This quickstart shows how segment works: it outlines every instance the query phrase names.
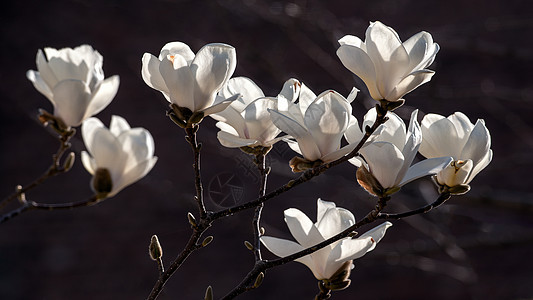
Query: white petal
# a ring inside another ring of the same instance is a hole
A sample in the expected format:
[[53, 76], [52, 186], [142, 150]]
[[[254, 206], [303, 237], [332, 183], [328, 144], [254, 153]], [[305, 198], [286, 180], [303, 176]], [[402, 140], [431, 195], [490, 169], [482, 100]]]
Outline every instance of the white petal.
[[447, 156], [451, 156], [458, 160], [463, 144], [459, 142], [457, 131], [453, 123], [449, 120], [440, 115], [434, 114], [428, 114], [424, 116], [421, 126], [423, 140], [419, 152], [424, 156], [428, 158]]
[[115, 96], [118, 90], [119, 86], [119, 76], [115, 75], [106, 79], [99, 84], [97, 88], [93, 93], [91, 101], [88, 106], [84, 118], [96, 115], [101, 111], [108, 106]]
[[304, 116], [306, 111], [308, 107], [317, 97], [315, 93], [305, 85], [306, 84], [301, 83], [300, 90], [300, 92], [298, 100], [298, 106], [300, 110], [302, 117]]
[[281, 257], [285, 257], [291, 255], [300, 251], [304, 250], [305, 248], [295, 242], [288, 240], [267, 236], [263, 236], [259, 239], [267, 249], [271, 252], [277, 256]]
[[336, 204], [333, 202], [323, 200], [319, 198], [318, 197], [317, 204], [317, 218], [316, 216], [317, 223], [321, 221], [325, 214], [327, 210], [336, 208]]
[[[160, 66], [161, 62], [158, 58], [151, 54], [145, 53], [142, 58], [142, 66], [141, 73], [142, 77], [146, 84], [152, 88], [163, 92], [169, 95], [169, 90], [160, 72]], [[167, 63], [165, 56], [163, 63]]]
[[363, 138], [364, 134], [359, 127], [358, 121], [355, 117], [351, 116], [350, 115], [350, 119], [349, 124], [344, 134], [344, 136], [347, 142], [351, 144], [354, 143], [359, 143], [359, 141]]
[[402, 179], [405, 175], [412, 163], [417, 153], [422, 140], [421, 130], [417, 120], [418, 110], [414, 110], [411, 115], [410, 123], [407, 134], [407, 139], [404, 146], [403, 145], [402, 153], [404, 157], [404, 163], [402, 169], [398, 173], [397, 181], [396, 184], [399, 184]]
[[278, 97], [282, 96], [283, 97], [289, 101], [289, 102], [294, 103], [298, 97], [300, 93], [301, 85], [299, 81], [297, 79], [291, 78], [285, 82], [282, 89], [278, 95]]
[[374, 142], [361, 149], [360, 153], [361, 153], [370, 167], [370, 171], [379, 182], [383, 188], [390, 188], [396, 186], [397, 176], [402, 167], [403, 167], [404, 159], [403, 155], [399, 149], [391, 143], [385, 142]]
[[410, 167], [398, 186], [402, 186], [410, 182], [422, 177], [435, 174], [439, 172], [449, 164], [454, 159], [450, 157], [442, 157], [438, 158], [425, 159], [419, 162]]
[[123, 152], [127, 157], [124, 169], [125, 172], [128, 172], [131, 168], [135, 167], [138, 163], [146, 160], [154, 156], [154, 142], [152, 137], [148, 130], [141, 128], [135, 128], [130, 130], [123, 132], [118, 136], [118, 140], [122, 147]]
[[54, 97], [54, 114], [62, 119], [66, 125], [75, 127], [80, 125], [86, 115], [86, 111], [91, 99], [90, 90], [86, 83], [78, 80], [65, 80], [58, 83], [52, 90]]
[[53, 103], [53, 95], [51, 90], [44, 80], [41, 78], [40, 73], [32, 70], [28, 70], [26, 74], [27, 78], [32, 82], [34, 86], [38, 91], [44, 95]]
[[212, 106], [206, 108], [202, 110], [205, 116], [218, 113], [225, 110], [233, 102], [241, 96], [237, 94], [228, 99], [225, 100], [217, 103]]
[[111, 132], [114, 136], [118, 137], [122, 132], [129, 131], [131, 128], [127, 121], [122, 117], [117, 115], [112, 115], [110, 124], [110, 128], [109, 126]]
[[259, 140], [263, 142], [270, 140], [277, 136], [281, 131], [273, 124], [268, 109], [273, 109], [276, 105], [276, 98], [259, 98], [248, 105], [243, 112], [246, 123], [246, 127], [248, 130], [248, 138], [251, 138]]
[[457, 137], [460, 139], [466, 139], [472, 130], [473, 130], [474, 126], [466, 115], [460, 112], [455, 112], [455, 113], [449, 116], [448, 118], [454, 125], [456, 129], [457, 133]]
[[195, 56], [189, 46], [182, 42], [169, 42], [161, 49], [159, 59], [160, 60], [166, 59], [167, 55], [175, 56], [179, 55], [180, 56], [190, 65]]
[[412, 73], [408, 75], [396, 83], [394, 87], [388, 91], [391, 91], [386, 95], [386, 99], [390, 101], [396, 101], [403, 97], [403, 96], [416, 88], [421, 85], [431, 80], [432, 76], [436, 73], [434, 71], [423, 69], [424, 70], [419, 70]]
[[367, 47], [367, 52], [375, 67], [378, 89], [381, 95], [391, 102], [399, 99], [390, 99], [388, 95], [406, 74], [409, 64], [409, 57], [396, 32], [391, 28], [379, 22], [373, 22], [366, 31], [365, 43]]
[[216, 126], [222, 129], [219, 124], [226, 124], [232, 127], [232, 131], [235, 131], [235, 134], [241, 137], [245, 137], [244, 130], [246, 126], [243, 116], [238, 111], [233, 108], [233, 105], [230, 104], [226, 109], [215, 114], [212, 114], [209, 116], [218, 121]]
[[159, 70], [168, 90], [171, 102], [179, 106], [188, 108], [192, 111], [195, 112], [194, 93], [195, 84], [194, 81], [194, 74], [188, 66], [186, 60], [181, 56], [174, 56], [172, 61], [168, 59], [164, 59], [159, 66]]
[[87, 149], [92, 153], [90, 149], [94, 144], [94, 143], [93, 139], [95, 135], [95, 131], [101, 128], [105, 128], [104, 124], [97, 118], [93, 117], [89, 118], [83, 122], [81, 129], [82, 133], [82, 137]]
[[305, 126], [312, 135], [321, 152], [322, 156], [326, 155], [339, 149], [341, 139], [348, 125], [351, 114], [351, 106], [341, 95], [334, 91], [326, 91], [317, 97], [315, 101], [309, 105], [305, 113], [304, 118]]
[[43, 80], [50, 89], [52, 89], [58, 82], [58, 80], [56, 76], [50, 67], [49, 68], [48, 62], [45, 57], [42, 50], [39, 49], [37, 53], [36, 59], [36, 63], [38, 71], [38, 72]]
[[221, 96], [228, 98], [236, 94], [240, 94], [242, 96], [241, 100], [233, 103], [232, 105], [238, 112], [242, 112], [246, 106], [252, 102], [257, 99], [265, 96], [262, 90], [250, 79], [246, 77], [236, 77], [230, 79], [220, 92]]
[[326, 210], [326, 211], [322, 218], [317, 222], [316, 226], [324, 239], [328, 239], [332, 237], [346, 229], [354, 224], [355, 224], [355, 218], [351, 212], [345, 209], [341, 208], [331, 208]]
[[466, 182], [467, 184], [471, 182], [476, 175], [480, 172], [492, 161], [493, 152], [490, 148], [489, 150], [483, 159], [480, 160], [477, 165], [475, 165], [468, 178]]
[[378, 100], [383, 99], [384, 96], [380, 94], [376, 84], [376, 72], [374, 64], [366, 52], [359, 47], [346, 44], [340, 46], [336, 53], [339, 58], [345, 67], [360, 78], [361, 78], [367, 87], [372, 98]]
[[94, 174], [97, 168], [96, 162], [94, 160], [86, 151], [81, 151], [81, 159], [82, 163], [87, 171], [91, 174]]
[[314, 140], [311, 134], [304, 127], [294, 120], [275, 110], [269, 110], [271, 117], [272, 121], [279, 129], [295, 138], [298, 142], [299, 148], [306, 159], [313, 161], [318, 159], [322, 156], [319, 149]]
[[490, 134], [483, 121], [478, 119], [475, 126], [471, 132], [467, 141], [460, 155], [460, 159], [472, 159], [474, 165], [477, 165], [482, 158], [485, 157], [491, 145], [491, 139]]
[[310, 219], [304, 213], [299, 210], [294, 208], [291, 208], [284, 211], [285, 221], [291, 233], [298, 243], [307, 248], [312, 246], [323, 241], [324, 239], [318, 230]]
[[216, 94], [230, 78], [234, 71], [236, 66], [236, 53], [234, 47], [224, 44], [208, 44], [199, 50], [191, 64], [191, 70], [193, 71], [196, 84], [194, 94], [195, 110], [202, 110], [212, 105]]
[[112, 191], [108, 194], [109, 197], [113, 196], [121, 190], [129, 185], [134, 183], [144, 177], [153, 167], [157, 161], [157, 157], [153, 157], [149, 159], [139, 163], [125, 173], [123, 173], [119, 180], [115, 183], [114, 181]]
[[258, 141], [253, 139], [244, 139], [224, 131], [220, 131], [217, 133], [217, 137], [220, 143], [224, 146], [230, 148], [237, 148], [245, 146], [251, 146], [257, 144]]

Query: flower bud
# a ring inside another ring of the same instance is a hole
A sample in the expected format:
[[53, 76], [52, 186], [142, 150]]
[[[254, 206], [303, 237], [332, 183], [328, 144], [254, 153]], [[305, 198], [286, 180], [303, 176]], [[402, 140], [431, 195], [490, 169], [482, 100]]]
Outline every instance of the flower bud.
[[362, 166], [357, 169], [356, 176], [358, 183], [369, 193], [375, 196], [380, 196], [383, 192], [383, 188], [379, 182], [372, 174], [363, 164]]
[[213, 298], [213, 293], [212, 288], [211, 286], [207, 286], [209, 287], [207, 288], [205, 293], [204, 300], [212, 300]]
[[211, 243], [212, 239], [213, 241], [213, 236], [208, 236], [203, 240], [202, 244], [202, 247], [204, 247]]
[[98, 168], [94, 174], [92, 180], [92, 187], [93, 191], [97, 194], [98, 198], [105, 198], [109, 192], [111, 192], [113, 185], [111, 175], [108, 169], [104, 168]]
[[63, 169], [65, 172], [69, 171], [72, 167], [74, 163], [75, 159], [75, 153], [71, 151], [65, 160], [63, 164]]
[[249, 242], [248, 241], [244, 241], [244, 244], [248, 250], [252, 251], [254, 250], [254, 246]]
[[264, 273], [262, 272], [260, 272], [258, 276], [257, 276], [253, 287], [255, 288], [259, 287], [262, 283], [264, 278]]
[[450, 187], [452, 187], [463, 184], [467, 181], [467, 179], [473, 168], [473, 161], [469, 159], [467, 160], [461, 160], [453, 161], [444, 169], [437, 174], [437, 181], [440, 185], [444, 185]]
[[158, 239], [157, 235], [153, 235], [151, 238], [151, 241], [149, 247], [149, 252], [151, 259], [155, 261], [156, 260], [160, 259], [162, 257], [163, 251]]

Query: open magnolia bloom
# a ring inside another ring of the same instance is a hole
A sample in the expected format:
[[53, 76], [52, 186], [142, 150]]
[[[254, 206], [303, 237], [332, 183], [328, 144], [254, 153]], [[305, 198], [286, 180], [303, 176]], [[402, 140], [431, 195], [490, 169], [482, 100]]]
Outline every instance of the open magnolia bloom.
[[278, 98], [282, 97], [290, 102], [294, 102], [298, 96], [300, 88], [300, 84], [298, 80], [294, 79], [290, 79], [286, 81], [280, 94], [276, 97], [266, 97], [261, 89], [251, 80], [245, 77], [237, 77], [229, 80], [226, 86], [219, 92], [219, 96], [225, 99], [230, 98], [237, 94], [241, 94], [240, 98], [234, 101], [223, 111], [216, 114], [212, 114], [211, 117], [218, 121], [216, 125], [220, 130], [217, 135], [218, 139], [223, 146], [232, 148], [243, 147], [254, 147], [258, 146], [269, 147], [275, 143], [282, 139], [282, 137], [277, 137], [281, 131], [272, 122], [268, 109], [275, 109], [277, 106]]
[[[312, 91], [303, 84], [301, 84], [299, 99], [297, 104], [283, 98], [278, 99], [278, 108], [269, 110], [273, 122], [279, 129], [293, 137], [297, 143], [287, 140], [291, 148], [302, 155], [306, 161], [310, 163], [318, 161], [323, 162], [329, 162], [337, 159], [347, 154], [354, 149], [356, 145], [347, 145], [341, 149], [341, 140], [349, 124], [352, 117], [352, 108], [350, 104], [355, 98], [357, 94], [358, 89], [353, 89], [347, 99], [338, 93], [332, 90], [325, 91], [317, 97]], [[298, 165], [291, 163], [292, 170], [299, 171]]]
[[47, 97], [54, 106], [54, 116], [60, 120], [66, 128], [78, 126], [86, 119], [100, 112], [110, 103], [118, 91], [119, 83], [119, 75], [104, 79], [104, 74], [102, 69], [103, 59], [101, 55], [89, 45], [84, 45], [73, 48], [64, 48], [59, 50], [52, 48], [44, 48], [44, 52], [39, 50], [36, 57], [37, 71], [29, 70], [26, 75], [38, 91]]
[[99, 197], [111, 197], [127, 186], [137, 181], [142, 178], [150, 171], [157, 161], [157, 157], [154, 157], [154, 141], [149, 131], [143, 128], [131, 128], [124, 118], [117, 116], [112, 116], [111, 123], [108, 130], [99, 119], [95, 118], [87, 119], [82, 126], [82, 134], [88, 153], [82, 150], [81, 157], [83, 164], [87, 171], [93, 175], [92, 188]]
[[423, 160], [411, 166], [422, 141], [422, 135], [420, 127], [417, 121], [418, 110], [414, 110], [411, 116], [409, 127], [406, 132], [405, 125], [401, 118], [392, 112], [388, 112], [389, 121], [384, 124], [384, 128], [381, 135], [372, 143], [362, 148], [360, 152], [363, 158], [362, 165], [357, 172], [357, 178], [359, 183], [370, 193], [380, 197], [387, 196], [396, 192], [404, 185], [414, 180], [428, 175], [432, 175], [438, 173], [452, 161], [452, 157], [439, 157]]
[[449, 187], [464, 185], [468, 185], [476, 175], [488, 165], [492, 161], [491, 138], [490, 133], [486, 127], [484, 121], [479, 119], [475, 125], [471, 123], [468, 117], [459, 111], [447, 117], [436, 114], [426, 114], [421, 123], [422, 128], [423, 138], [419, 153], [428, 158], [447, 155], [453, 157], [453, 162], [445, 169], [438, 173], [436, 178], [438, 183]]
[[180, 108], [188, 109], [191, 113], [200, 112], [205, 116], [222, 111], [230, 104], [232, 100], [220, 99], [216, 98], [218, 92], [226, 83], [232, 75], [236, 66], [236, 49], [229, 45], [220, 43], [208, 44], [201, 48], [196, 55], [191, 50], [188, 45], [181, 42], [170, 42], [163, 47], [158, 58], [148, 53], [144, 54], [142, 60], [142, 76], [146, 84], [152, 88], [160, 91], [169, 102]]
[[434, 74], [434, 71], [426, 69], [433, 61], [439, 49], [438, 44], [434, 43], [431, 35], [426, 32], [420, 32], [402, 43], [397, 33], [391, 28], [378, 21], [371, 23], [367, 30], [364, 42], [356, 36], [347, 35], [339, 40], [340, 45], [337, 54], [344, 66], [363, 80], [369, 91], [372, 98], [379, 101], [384, 100], [392, 102], [401, 101], [403, 96], [417, 87], [429, 81]]
[[[287, 209], [284, 213], [286, 225], [297, 242], [268, 236], [262, 236], [261, 241], [269, 251], [280, 257], [285, 257], [311, 247], [332, 237], [355, 224], [355, 218], [351, 212], [343, 208], [337, 208], [334, 202], [324, 201], [318, 198], [317, 205], [317, 222], [313, 223], [303, 212], [294, 208]], [[345, 262], [359, 258], [375, 248], [376, 244], [381, 240], [392, 223], [386, 222], [355, 238], [345, 238], [335, 242], [313, 253], [294, 260], [306, 265], [318, 280], [328, 280], [342, 267]]]

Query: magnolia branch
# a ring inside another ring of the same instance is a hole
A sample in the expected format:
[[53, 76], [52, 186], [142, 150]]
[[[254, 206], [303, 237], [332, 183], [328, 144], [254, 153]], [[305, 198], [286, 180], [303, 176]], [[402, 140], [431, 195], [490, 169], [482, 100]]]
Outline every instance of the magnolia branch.
[[17, 187], [16, 191], [4, 199], [0, 203], [0, 210], [4, 207], [9, 203], [15, 199], [21, 197], [21, 195], [43, 183], [49, 178], [62, 173], [67, 172], [71, 168], [74, 161], [73, 153], [64, 161], [63, 165], [61, 165], [61, 159], [67, 150], [71, 147], [70, 140], [75, 134], [75, 129], [71, 129], [71, 130], [63, 132], [58, 136], [58, 138], [60, 145], [56, 153], [52, 157], [52, 164], [45, 173], [26, 186], [24, 187]]
[[[274, 198], [311, 179], [323, 173], [330, 168], [345, 162], [357, 155], [359, 151], [379, 126], [387, 120], [386, 114], [387, 110], [378, 105], [375, 106], [379, 112], [373, 126], [365, 128], [365, 133], [355, 148], [348, 154], [334, 161], [320, 165], [303, 173], [299, 178], [290, 181], [276, 190], [247, 203], [213, 213], [206, 211], [203, 201], [199, 162], [200, 156], [199, 152], [201, 147], [196, 140], [197, 125], [192, 128], [185, 128], [187, 133], [186, 140], [190, 143], [194, 153], [195, 164], [194, 162], [196, 189], [197, 194], [195, 198], [199, 207], [200, 215], [200, 219], [198, 222], [190, 213], [189, 220], [193, 228], [193, 232], [188, 243], [182, 251], [166, 271], [162, 273], [147, 299], [153, 300], [157, 298], [166, 282], [192, 252], [199, 248], [198, 242], [202, 235], [211, 225], [213, 221], [233, 214], [242, 211], [260, 206], [268, 200]], [[263, 268], [264, 260], [257, 260], [255, 266], [249, 274], [255, 274], [254, 278], [247, 276], [238, 287], [239, 292], [237, 295], [253, 288], [246, 287], [252, 279], [256, 280], [261, 271], [257, 272], [255, 270]], [[301, 256], [309, 254], [336, 241], [337, 240], [333, 240]], [[266, 184], [266, 178], [264, 184]]]
[[[261, 215], [264, 204], [263, 202], [256, 207], [252, 223], [253, 228], [254, 232], [254, 237], [253, 250], [256, 262], [262, 260], [261, 251], [261, 245], [260, 238], [262, 234], [260, 223]], [[266, 167], [265, 157], [266, 159], [266, 153], [262, 152], [262, 153], [256, 155], [255, 160], [256, 165], [257, 165], [261, 180], [260, 179], [260, 184], [259, 197], [265, 196], [266, 189], [267, 179], [269, 171]]]
[[95, 195], [90, 198], [86, 200], [76, 202], [48, 204], [44, 203], [37, 203], [33, 201], [25, 201], [22, 206], [8, 213], [3, 215], [0, 220], [0, 224], [5, 222], [25, 212], [32, 210], [49, 210], [47, 211], [56, 210], [67, 210], [82, 207], [91, 206], [96, 204], [104, 200], [106, 198], [100, 198]]
[[381, 211], [377, 217], [380, 219], [394, 219], [398, 220], [402, 218], [408, 217], [414, 215], [420, 214], [424, 214], [432, 210], [433, 209], [438, 207], [447, 201], [451, 196], [451, 194], [447, 193], [443, 193], [439, 195], [439, 196], [434, 202], [418, 209], [402, 213], [398, 213], [394, 214], [390, 213], [381, 213]]

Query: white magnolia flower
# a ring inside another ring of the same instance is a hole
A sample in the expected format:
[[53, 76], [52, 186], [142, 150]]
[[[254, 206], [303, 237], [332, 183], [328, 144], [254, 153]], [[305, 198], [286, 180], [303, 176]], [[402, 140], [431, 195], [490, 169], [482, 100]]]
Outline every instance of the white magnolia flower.
[[406, 94], [422, 84], [428, 82], [434, 74], [434, 71], [426, 69], [433, 61], [439, 49], [439, 45], [433, 42], [432, 36], [426, 32], [420, 32], [402, 43], [397, 33], [391, 28], [378, 21], [371, 23], [366, 32], [365, 41], [349, 34], [339, 40], [340, 45], [337, 54], [344, 66], [363, 80], [369, 91], [372, 98], [376, 100], [387, 100], [392, 102], [400, 100]]
[[475, 176], [489, 164], [492, 160], [491, 139], [490, 133], [486, 127], [484, 121], [479, 119], [475, 125], [471, 123], [468, 117], [462, 113], [457, 112], [447, 117], [436, 114], [427, 114], [423, 119], [421, 125], [422, 129], [423, 139], [420, 149], [420, 153], [425, 157], [430, 158], [444, 155], [453, 157], [453, 162], [445, 169], [437, 175], [437, 181], [441, 184], [451, 187], [462, 184], [469, 184]]
[[369, 192], [376, 194], [376, 190], [369, 190], [365, 183], [373, 188], [377, 188], [378, 196], [381, 196], [394, 193], [402, 186], [416, 179], [429, 175], [436, 174], [445, 167], [452, 161], [452, 157], [439, 157], [423, 160], [411, 166], [422, 141], [422, 137], [420, 126], [417, 121], [417, 116], [418, 110], [414, 110], [411, 116], [409, 127], [406, 132], [406, 126], [399, 116], [392, 112], [388, 112], [389, 121], [384, 124], [384, 128], [381, 135], [372, 143], [362, 148], [360, 152], [364, 159], [361, 172], [368, 171], [380, 184], [376, 187], [359, 177], [360, 173], [358, 173], [358, 180]]
[[162, 49], [158, 58], [148, 53], [144, 54], [142, 60], [142, 77], [147, 85], [161, 92], [169, 102], [180, 107], [188, 108], [192, 112], [202, 112], [207, 115], [219, 112], [225, 109], [231, 102], [224, 99], [216, 99], [217, 93], [231, 77], [236, 67], [236, 51], [232, 46], [220, 43], [208, 44], [201, 48], [196, 55], [191, 50], [188, 45], [181, 42], [172, 42], [166, 44]]
[[[95, 182], [100, 178], [93, 178], [93, 187], [97, 193], [107, 193], [106, 196], [111, 197], [127, 186], [137, 181], [146, 175], [150, 171], [157, 161], [157, 157], [154, 157], [154, 141], [149, 131], [143, 128], [131, 128], [124, 118], [117, 116], [112, 116], [111, 123], [108, 130], [99, 119], [95, 118], [87, 119], [82, 126], [82, 134], [88, 153], [82, 150], [81, 157], [84, 166], [88, 172], [94, 175], [99, 174], [104, 176], [101, 180], [105, 180], [106, 172], [101, 170], [107, 170], [110, 181], [110, 189], [102, 191], [95, 187]], [[107, 187], [109, 183], [103, 182]]]
[[302, 83], [297, 105], [285, 99], [278, 99], [278, 108], [269, 110], [274, 124], [280, 129], [291, 136], [296, 140], [297, 144], [288, 141], [290, 147], [295, 151], [303, 155], [305, 159], [311, 162], [319, 160], [323, 162], [329, 162], [337, 159], [349, 153], [356, 145], [351, 145], [341, 148], [341, 140], [349, 124], [352, 117], [352, 108], [350, 104], [355, 98], [357, 94], [358, 89], [353, 89], [347, 99], [338, 93], [332, 90], [325, 91], [317, 97], [312, 91]]
[[[296, 242], [268, 236], [262, 236], [261, 241], [270, 252], [280, 257], [285, 257], [315, 245], [328, 239], [343, 231], [355, 223], [355, 218], [351, 212], [343, 208], [337, 208], [335, 203], [317, 199], [317, 222], [313, 223], [304, 213], [294, 207], [284, 211], [285, 221]], [[302, 257], [295, 260], [309, 267], [318, 280], [330, 279], [335, 273], [347, 261], [359, 258], [375, 248], [376, 244], [382, 239], [387, 229], [393, 224], [389, 222], [385, 222], [356, 238], [345, 238], [331, 244], [311, 254]]]
[[67, 127], [79, 126], [84, 120], [100, 112], [110, 103], [116, 94], [119, 86], [119, 76], [115, 75], [104, 80], [104, 74], [102, 69], [103, 59], [101, 55], [89, 45], [84, 45], [74, 48], [64, 48], [59, 50], [52, 48], [45, 48], [44, 52], [39, 50], [36, 57], [37, 71], [29, 70], [26, 75], [38, 91], [47, 97], [54, 106], [54, 116], [62, 120]]
[[223, 146], [233, 148], [246, 146], [251, 147], [259, 146], [268, 147], [282, 139], [282, 137], [277, 137], [281, 131], [272, 122], [268, 109], [273, 109], [277, 107], [278, 98], [282, 97], [290, 102], [294, 102], [298, 96], [300, 88], [300, 83], [295, 79], [290, 79], [286, 81], [280, 94], [276, 97], [266, 97], [261, 89], [251, 80], [245, 77], [237, 77], [229, 80], [227, 84], [218, 94], [225, 99], [230, 98], [236, 94], [241, 94], [240, 98], [234, 101], [223, 111], [210, 116], [219, 121], [216, 125], [220, 130], [217, 135], [220, 142]]

